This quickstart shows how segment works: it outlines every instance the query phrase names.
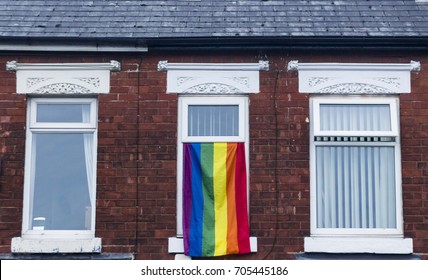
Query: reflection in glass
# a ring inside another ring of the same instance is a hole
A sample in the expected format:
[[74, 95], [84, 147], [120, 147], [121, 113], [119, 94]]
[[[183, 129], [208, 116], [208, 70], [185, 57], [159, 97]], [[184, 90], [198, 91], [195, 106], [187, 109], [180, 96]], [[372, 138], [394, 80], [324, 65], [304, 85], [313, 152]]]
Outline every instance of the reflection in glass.
[[[30, 223], [40, 221], [39, 216], [44, 218], [43, 230], [90, 230], [92, 222], [91, 219], [91, 182], [94, 175], [93, 168], [93, 134], [89, 133], [33, 133], [33, 139], [32, 172], [31, 176], [32, 194]], [[40, 225], [30, 224], [30, 229], [37, 225], [40, 230]]]
[[63, 122], [67, 123], [74, 122], [80, 123], [82, 122], [86, 123], [90, 121], [89, 120], [90, 104], [50, 104], [37, 104], [37, 122]]

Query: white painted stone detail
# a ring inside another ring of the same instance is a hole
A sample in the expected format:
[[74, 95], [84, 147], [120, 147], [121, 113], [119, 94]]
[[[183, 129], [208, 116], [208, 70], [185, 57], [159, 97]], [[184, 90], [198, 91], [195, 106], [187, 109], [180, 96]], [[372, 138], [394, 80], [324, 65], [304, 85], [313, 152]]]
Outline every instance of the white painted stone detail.
[[32, 87], [40, 83], [50, 79], [51, 78], [28, 78], [27, 81], [27, 87]]
[[55, 84], [52, 84], [39, 88], [31, 93], [36, 94], [86, 94], [93, 93], [90, 89], [82, 87], [82, 86], [74, 84], [66, 83], [59, 83]]
[[232, 77], [234, 78], [230, 78], [235, 82], [241, 84], [248, 87], [249, 83], [249, 79], [245, 77]]
[[309, 85], [312, 87], [319, 85], [328, 81], [332, 79], [331, 78], [319, 77], [313, 77], [308, 80]]
[[78, 80], [86, 83], [93, 86], [93, 87], [98, 88], [99, 88], [100, 84], [100, 79], [98, 78], [86, 77], [88, 78], [85, 77], [81, 78], [75, 78]]
[[268, 69], [269, 65], [267, 61], [259, 61], [259, 63], [169, 63], [166, 61], [159, 61], [158, 66], [158, 71], [167, 71], [167, 93], [186, 94], [208, 94], [212, 95], [219, 94], [242, 94], [257, 93], [260, 91], [259, 86], [259, 71]]
[[53, 64], [33, 63], [35, 64], [18, 63], [15, 61], [7, 62], [7, 70], [12, 71], [16, 71], [17, 79], [17, 93], [28, 94], [107, 94], [110, 90], [110, 71], [120, 71], [120, 63], [116, 61], [112, 61], [109, 63], [62, 63]]
[[390, 85], [392, 86], [396, 86], [394, 87], [399, 88], [400, 84], [400, 82], [398, 78], [374, 78], [374, 80], [380, 81]]
[[181, 86], [183, 84], [194, 80], [194, 78], [192, 77], [181, 77], [177, 78], [177, 86]]
[[100, 253], [102, 248], [101, 243], [101, 238], [79, 239], [68, 239], [54, 238], [36, 239], [16, 237], [12, 239], [11, 249], [12, 253]]
[[369, 63], [300, 63], [297, 61], [289, 61], [288, 68], [289, 71], [298, 71], [299, 83], [299, 92], [313, 94], [391, 94], [410, 93], [410, 71], [420, 71], [420, 63], [413, 61], [407, 64]]
[[413, 241], [411, 238], [389, 237], [305, 237], [304, 242], [304, 250], [308, 253], [366, 253], [389, 254], [409, 254], [413, 253]]
[[368, 84], [358, 83], [347, 83], [345, 84], [339, 84], [320, 89], [318, 93], [340, 94], [380, 94], [385, 93], [383, 94], [392, 93], [386, 88], [382, 87]]
[[237, 88], [229, 85], [214, 83], [210, 84], [203, 84], [197, 85], [183, 91], [182, 93], [189, 94], [208, 94], [212, 95], [219, 94], [219, 95], [224, 94], [236, 94], [242, 92]]

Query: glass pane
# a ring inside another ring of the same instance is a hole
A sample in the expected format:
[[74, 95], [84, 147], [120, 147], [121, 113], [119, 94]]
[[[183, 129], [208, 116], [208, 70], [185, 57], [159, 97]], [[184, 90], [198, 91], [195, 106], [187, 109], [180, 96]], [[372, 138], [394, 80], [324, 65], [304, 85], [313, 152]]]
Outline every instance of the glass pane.
[[336, 131], [391, 131], [391, 123], [390, 106], [387, 104], [377, 104], [373, 105], [369, 104], [322, 104], [320, 107], [320, 126], [321, 130]]
[[394, 147], [335, 147], [319, 146], [316, 149], [316, 174], [317, 196], [317, 228], [396, 228], [395, 166]]
[[37, 104], [37, 122], [77, 122], [90, 123], [90, 104]]
[[188, 136], [239, 136], [239, 105], [189, 105], [188, 120]]
[[91, 195], [93, 171], [93, 160], [92, 156], [93, 146], [93, 134], [87, 133], [73, 133], [65, 134], [43, 133], [33, 134], [32, 172], [31, 177], [32, 198], [31, 205], [32, 212], [30, 224], [30, 229], [39, 230], [87, 230], [91, 229]]

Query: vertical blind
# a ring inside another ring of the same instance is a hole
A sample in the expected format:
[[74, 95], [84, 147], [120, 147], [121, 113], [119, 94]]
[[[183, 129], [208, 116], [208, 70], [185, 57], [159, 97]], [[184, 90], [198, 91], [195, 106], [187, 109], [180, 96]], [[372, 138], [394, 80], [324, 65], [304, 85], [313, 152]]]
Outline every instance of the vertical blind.
[[320, 146], [316, 148], [317, 165], [316, 178], [317, 188], [317, 228], [396, 228], [395, 194], [394, 153], [394, 147], [340, 147]]
[[[330, 141], [321, 143], [315, 141], [317, 201], [317, 228], [396, 228], [396, 222], [395, 146], [391, 143], [367, 143], [361, 144], [340, 142]], [[389, 105], [334, 105], [320, 105], [320, 124], [321, 130], [338, 131], [386, 131], [391, 130], [391, 119]]]

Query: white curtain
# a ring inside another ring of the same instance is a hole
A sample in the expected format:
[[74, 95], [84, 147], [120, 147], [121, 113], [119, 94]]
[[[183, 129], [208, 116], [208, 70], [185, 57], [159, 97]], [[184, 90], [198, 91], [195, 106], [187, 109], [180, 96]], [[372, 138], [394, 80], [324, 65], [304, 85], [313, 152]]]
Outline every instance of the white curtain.
[[36, 170], [37, 142], [37, 135], [36, 133], [32, 133], [32, 141], [31, 154], [30, 185], [30, 202], [31, 204], [29, 216], [29, 229], [32, 229], [33, 225], [33, 219], [36, 217], [33, 217], [34, 207], [34, 192], [35, 186]]
[[[91, 205], [93, 201], [93, 182], [92, 184], [94, 174], [93, 141], [93, 133], [83, 133], [84, 148], [85, 156], [85, 160], [87, 180], [88, 192]], [[85, 124], [90, 122], [90, 106], [82, 106], [82, 120]], [[86, 219], [85, 226], [87, 230], [91, 229], [92, 205], [86, 207]]]
[[189, 136], [237, 136], [239, 133], [239, 122], [238, 117], [239, 113], [239, 109], [238, 105], [191, 105], [189, 108], [188, 118]]
[[317, 180], [317, 219], [319, 228], [396, 228], [395, 201], [394, 147], [349, 147], [319, 146], [316, 148], [317, 168], [316, 174]]
[[350, 104], [333, 104], [329, 105], [320, 105], [320, 113], [321, 121], [320, 125], [321, 130], [344, 131], [391, 131], [390, 112], [389, 105], [379, 104], [362, 105], [356, 104], [348, 105]]
[[[372, 142], [377, 140], [366, 140], [369, 138], [340, 138], [341, 145], [330, 139], [327, 144], [325, 138], [316, 136], [316, 140], [322, 140], [323, 144], [316, 144], [316, 175], [317, 197], [317, 227], [322, 228], [396, 228], [395, 189], [395, 148], [393, 144], [384, 143], [380, 144]], [[356, 131], [386, 131], [391, 129], [389, 105], [329, 105], [321, 108], [321, 130]], [[354, 141], [365, 142], [364, 144], [352, 143], [345, 145], [348, 140]]]

